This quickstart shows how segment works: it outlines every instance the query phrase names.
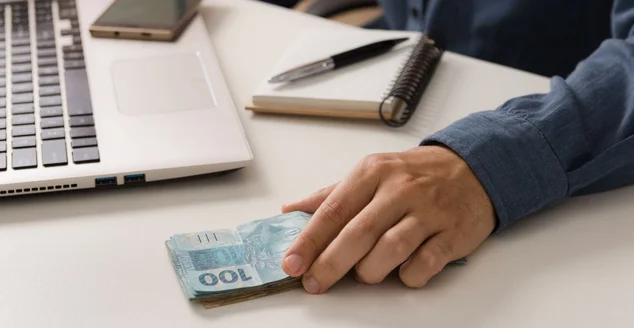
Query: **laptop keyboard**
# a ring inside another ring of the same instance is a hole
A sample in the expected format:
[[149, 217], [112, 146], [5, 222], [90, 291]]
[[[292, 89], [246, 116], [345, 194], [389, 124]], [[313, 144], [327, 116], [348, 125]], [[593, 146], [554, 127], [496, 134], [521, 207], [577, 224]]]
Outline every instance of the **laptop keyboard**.
[[16, 1], [0, 6], [0, 171], [43, 168], [100, 162], [99, 154], [82, 44], [76, 7], [74, 0], [31, 0], [27, 1]]

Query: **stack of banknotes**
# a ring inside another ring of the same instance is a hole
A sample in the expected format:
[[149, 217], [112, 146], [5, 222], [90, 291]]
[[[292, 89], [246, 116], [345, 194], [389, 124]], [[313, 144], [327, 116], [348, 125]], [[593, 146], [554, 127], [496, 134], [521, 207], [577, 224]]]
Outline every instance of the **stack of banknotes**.
[[216, 230], [174, 235], [166, 243], [173, 265], [183, 290], [189, 299], [204, 302], [205, 307], [213, 307], [240, 302], [289, 290], [301, 286], [301, 279], [289, 277], [281, 267], [282, 258], [286, 251], [297, 236], [307, 224], [312, 215], [301, 212], [292, 212], [265, 219], [253, 221], [239, 226], [232, 230]]
[[[232, 230], [215, 230], [175, 235], [165, 242], [172, 261], [173, 266], [182, 287], [189, 300], [202, 302], [206, 309], [241, 302], [290, 290], [301, 286], [301, 279], [287, 276], [281, 267], [282, 257], [295, 239], [308, 223], [312, 215], [302, 212], [292, 212], [254, 221], [239, 226]], [[464, 263], [464, 259], [453, 263]]]

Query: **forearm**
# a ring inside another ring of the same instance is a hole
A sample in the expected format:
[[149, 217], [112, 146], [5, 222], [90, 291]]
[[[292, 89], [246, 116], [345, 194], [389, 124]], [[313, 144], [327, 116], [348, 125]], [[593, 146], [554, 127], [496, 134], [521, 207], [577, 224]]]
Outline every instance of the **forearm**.
[[470, 166], [491, 198], [498, 217], [498, 229], [502, 229], [518, 219], [561, 201], [569, 196], [607, 190], [634, 183], [634, 152], [634, 41], [630, 40], [608, 40], [566, 79], [553, 78], [551, 92], [543, 95], [534, 95], [512, 99], [496, 110], [474, 114], [425, 139], [422, 144], [441, 143], [456, 151]]

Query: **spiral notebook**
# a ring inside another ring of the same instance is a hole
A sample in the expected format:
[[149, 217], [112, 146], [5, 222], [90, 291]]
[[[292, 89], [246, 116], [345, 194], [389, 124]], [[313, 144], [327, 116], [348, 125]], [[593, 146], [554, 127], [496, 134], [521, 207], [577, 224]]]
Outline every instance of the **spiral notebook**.
[[344, 33], [326, 33], [322, 31], [309, 30], [301, 33], [298, 39], [287, 51], [270, 73], [271, 76], [296, 66], [370, 43], [396, 37], [409, 37], [408, 41], [396, 47], [388, 53], [335, 71], [286, 84], [276, 85], [263, 81], [252, 95], [252, 103], [246, 107], [254, 112], [275, 113], [298, 115], [327, 116], [381, 120], [391, 126], [405, 125], [414, 112], [434, 74], [443, 53], [423, 33], [386, 31], [348, 30]]

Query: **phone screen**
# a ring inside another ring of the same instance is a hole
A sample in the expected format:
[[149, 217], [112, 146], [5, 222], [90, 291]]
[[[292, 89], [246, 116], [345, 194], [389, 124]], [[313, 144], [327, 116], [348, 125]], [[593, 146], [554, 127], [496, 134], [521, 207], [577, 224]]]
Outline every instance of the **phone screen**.
[[164, 29], [172, 30], [176, 28], [185, 14], [200, 3], [200, 0], [116, 0], [98, 19], [94, 25], [100, 26]]

